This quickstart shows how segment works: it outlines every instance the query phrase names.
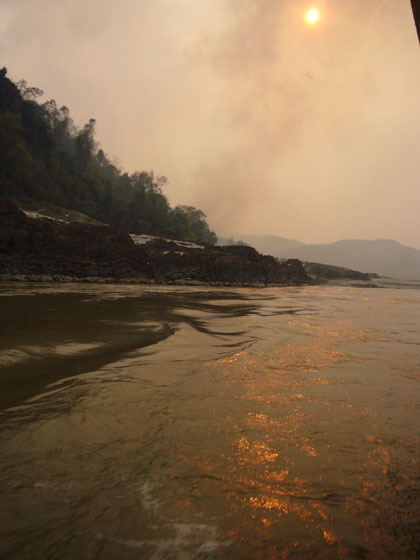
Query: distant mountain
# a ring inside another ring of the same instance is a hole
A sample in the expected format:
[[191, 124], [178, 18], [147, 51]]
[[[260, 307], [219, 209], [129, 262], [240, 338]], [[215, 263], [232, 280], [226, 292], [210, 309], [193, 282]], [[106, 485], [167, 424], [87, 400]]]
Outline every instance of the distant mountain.
[[420, 251], [392, 240], [378, 239], [373, 241], [363, 240], [342, 240], [330, 244], [314, 245], [307, 245], [290, 249], [280, 249], [273, 255], [282, 258], [297, 258], [301, 260], [345, 267], [364, 272], [376, 273], [382, 276], [389, 276], [394, 278], [410, 280], [420, 280]]
[[234, 238], [240, 240], [253, 247], [262, 254], [265, 254], [277, 256], [277, 252], [304, 246], [304, 244], [299, 241], [272, 235], [235, 235]]

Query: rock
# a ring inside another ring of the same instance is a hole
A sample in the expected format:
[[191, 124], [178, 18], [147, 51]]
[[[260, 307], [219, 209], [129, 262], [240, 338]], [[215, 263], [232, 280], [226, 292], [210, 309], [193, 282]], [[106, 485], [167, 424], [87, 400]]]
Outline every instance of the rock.
[[120, 278], [130, 276], [136, 277], [144, 275], [147, 279], [153, 277], [153, 271], [147, 263], [147, 256], [141, 248], [134, 245], [127, 233], [105, 226], [75, 223], [61, 223], [46, 219], [29, 218], [12, 204], [2, 200], [0, 204], [0, 274], [45, 275], [49, 276], [58, 282], [63, 277], [67, 278], [76, 277], [85, 278], [89, 276]]
[[303, 263], [307, 274], [317, 280], [333, 280], [346, 279], [366, 281], [370, 281], [372, 276], [372, 275], [343, 267], [310, 262]]
[[280, 262], [272, 256], [263, 256], [250, 246], [205, 246], [156, 238], [142, 245], [136, 245], [128, 233], [108, 226], [94, 225], [87, 223], [68, 223], [28, 217], [9, 201], [0, 199], [0, 275], [3, 280], [14, 278], [25, 278], [31, 281], [62, 281], [164, 283], [202, 285], [261, 286], [274, 285], [298, 285], [311, 282], [300, 261], [296, 259]]
[[279, 263], [274, 257], [260, 255], [254, 248], [242, 246], [203, 246], [196, 248], [180, 245], [175, 242], [160, 239], [151, 241], [142, 246], [148, 255], [156, 274], [157, 279], [166, 282], [176, 282], [203, 283], [217, 285], [252, 286], [283, 285], [297, 285], [310, 282], [304, 270], [301, 262], [296, 260]]

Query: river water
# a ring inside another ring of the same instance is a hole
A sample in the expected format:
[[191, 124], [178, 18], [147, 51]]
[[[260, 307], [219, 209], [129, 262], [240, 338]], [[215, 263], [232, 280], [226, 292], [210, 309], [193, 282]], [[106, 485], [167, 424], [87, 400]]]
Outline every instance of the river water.
[[305, 287], [257, 289], [225, 289], [92, 285], [0, 285], [0, 483], [0, 559], [188, 560], [193, 559], [403, 559], [420, 557], [420, 390], [420, 290], [337, 287]]

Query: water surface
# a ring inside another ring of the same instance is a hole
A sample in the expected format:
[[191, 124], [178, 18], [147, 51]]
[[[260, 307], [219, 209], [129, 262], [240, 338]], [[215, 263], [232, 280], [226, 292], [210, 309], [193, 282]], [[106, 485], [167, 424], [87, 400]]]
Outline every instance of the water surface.
[[0, 557], [18, 559], [142, 559], [419, 558], [420, 484], [419, 453], [420, 409], [420, 292], [413, 289], [361, 289], [346, 287], [300, 287], [257, 290], [91, 285], [19, 285], [0, 286], [0, 454], [1, 458]]

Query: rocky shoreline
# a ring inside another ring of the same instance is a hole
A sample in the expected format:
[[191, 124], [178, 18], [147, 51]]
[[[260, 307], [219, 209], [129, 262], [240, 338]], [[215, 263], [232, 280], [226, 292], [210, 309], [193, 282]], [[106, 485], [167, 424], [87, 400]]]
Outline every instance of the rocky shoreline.
[[260, 255], [254, 248], [242, 246], [229, 246], [225, 247], [202, 245], [159, 238], [151, 238], [136, 244], [136, 236], [131, 236], [126, 232], [104, 225], [60, 222], [45, 218], [36, 218], [28, 216], [9, 200], [0, 200], [0, 281], [122, 283], [256, 287], [301, 285], [313, 283], [299, 260], [295, 259], [279, 262], [275, 257]]

